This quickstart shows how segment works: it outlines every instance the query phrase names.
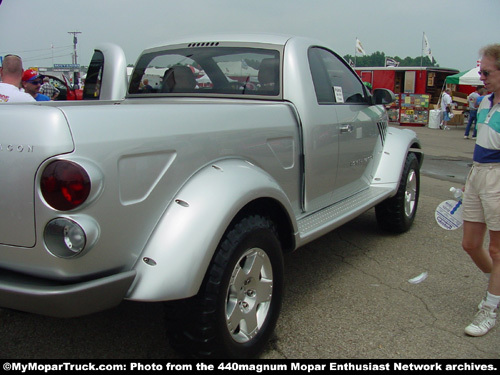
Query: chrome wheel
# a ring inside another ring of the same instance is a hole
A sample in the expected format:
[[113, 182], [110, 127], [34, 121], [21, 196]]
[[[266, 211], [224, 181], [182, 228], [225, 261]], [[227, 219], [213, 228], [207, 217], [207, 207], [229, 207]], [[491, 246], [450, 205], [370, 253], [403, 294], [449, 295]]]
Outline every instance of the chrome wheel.
[[407, 179], [405, 195], [405, 205], [404, 207], [406, 216], [409, 217], [413, 214], [417, 200], [417, 176], [413, 168], [408, 175]]
[[271, 261], [267, 254], [260, 249], [255, 248], [247, 251], [243, 254], [236, 264], [231, 276], [227, 292], [226, 305], [225, 310], [227, 327], [233, 339], [239, 343], [244, 343], [250, 341], [259, 331], [262, 327], [268, 314], [272, 299], [273, 283], [273, 273]]

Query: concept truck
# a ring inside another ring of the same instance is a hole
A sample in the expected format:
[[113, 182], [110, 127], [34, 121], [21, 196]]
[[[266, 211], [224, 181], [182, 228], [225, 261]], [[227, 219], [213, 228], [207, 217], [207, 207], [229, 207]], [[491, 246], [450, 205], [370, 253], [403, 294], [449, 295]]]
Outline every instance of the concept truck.
[[88, 69], [82, 101], [0, 105], [0, 307], [59, 317], [74, 317], [114, 307], [124, 300], [166, 302], [168, 328], [174, 345], [199, 357], [255, 357], [269, 339], [279, 315], [283, 288], [283, 256], [374, 207], [381, 228], [402, 233], [412, 226], [419, 198], [419, 170], [424, 156], [414, 131], [390, 126], [384, 106], [395, 99], [388, 90], [369, 91], [347, 63], [323, 43], [305, 38], [262, 35], [221, 36], [192, 38], [145, 50], [138, 59], [129, 78], [123, 50], [108, 43], [97, 48]]

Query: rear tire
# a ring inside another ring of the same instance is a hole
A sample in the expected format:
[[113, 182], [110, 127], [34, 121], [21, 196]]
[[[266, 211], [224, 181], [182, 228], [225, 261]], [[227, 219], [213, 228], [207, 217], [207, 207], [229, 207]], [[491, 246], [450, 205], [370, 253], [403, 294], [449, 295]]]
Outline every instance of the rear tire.
[[274, 225], [270, 219], [259, 215], [245, 217], [228, 229], [214, 255], [198, 295], [190, 299], [176, 304], [174, 313], [167, 323], [172, 344], [175, 348], [198, 358], [252, 358], [259, 354], [268, 342], [273, 332], [280, 312], [283, 288], [283, 257], [280, 243]]
[[411, 153], [407, 155], [404, 168], [396, 195], [382, 202], [375, 207], [377, 221], [379, 226], [383, 229], [395, 233], [403, 233], [410, 229], [413, 223], [417, 210], [420, 188], [420, 178], [419, 163], [415, 154]]

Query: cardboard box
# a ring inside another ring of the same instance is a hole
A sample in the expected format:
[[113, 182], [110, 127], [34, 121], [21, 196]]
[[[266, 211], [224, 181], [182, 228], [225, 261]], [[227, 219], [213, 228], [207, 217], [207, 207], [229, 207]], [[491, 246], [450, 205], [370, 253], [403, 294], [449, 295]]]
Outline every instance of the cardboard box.
[[463, 125], [464, 123], [464, 116], [462, 112], [463, 111], [460, 111], [452, 110], [454, 116], [449, 122], [448, 120], [448, 125]]
[[459, 104], [463, 103], [461, 104], [467, 104], [467, 100], [466, 98], [462, 98], [458, 96], [453, 96], [452, 100], [457, 103]]

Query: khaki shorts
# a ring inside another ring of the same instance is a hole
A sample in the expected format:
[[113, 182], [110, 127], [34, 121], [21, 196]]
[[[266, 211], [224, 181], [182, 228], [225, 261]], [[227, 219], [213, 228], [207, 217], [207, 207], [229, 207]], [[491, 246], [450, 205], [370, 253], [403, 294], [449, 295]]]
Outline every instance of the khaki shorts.
[[488, 163], [482, 164], [478, 163], [474, 163], [468, 176], [466, 183], [463, 199], [463, 218], [465, 221], [486, 223], [489, 230], [496, 231], [500, 231], [500, 163]]

